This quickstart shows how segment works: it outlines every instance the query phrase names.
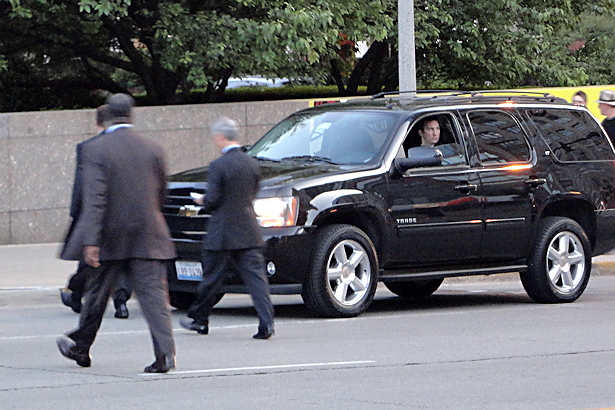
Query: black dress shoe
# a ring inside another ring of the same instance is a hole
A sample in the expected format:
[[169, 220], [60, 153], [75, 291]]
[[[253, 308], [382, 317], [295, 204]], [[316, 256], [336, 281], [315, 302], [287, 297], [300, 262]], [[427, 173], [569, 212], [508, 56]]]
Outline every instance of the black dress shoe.
[[274, 335], [275, 331], [273, 327], [259, 327], [258, 332], [252, 336], [254, 339], [258, 339], [265, 340], [270, 338]]
[[184, 328], [188, 330], [196, 331], [197, 333], [205, 335], [208, 334], [208, 323], [200, 323], [194, 320], [191, 321], [187, 319], [180, 319], [180, 325]]
[[174, 358], [169, 360], [166, 358], [158, 358], [155, 362], [150, 365], [145, 367], [144, 370], [145, 373], [167, 373], [171, 369], [175, 368], [175, 362]]
[[61, 336], [56, 339], [56, 343], [62, 355], [67, 358], [75, 361], [79, 366], [84, 367], [91, 367], [91, 355], [87, 352], [80, 352], [77, 348], [75, 342], [69, 338], [65, 336]]
[[80, 313], [82, 308], [82, 304], [80, 300], [75, 301], [75, 297], [73, 295], [73, 306], [71, 307], [74, 312], [79, 314]]
[[63, 288], [65, 289], [60, 289], [61, 296], [61, 300], [64, 305], [69, 307], [76, 313], [80, 313], [82, 305], [80, 300], [74, 300], [76, 299], [72, 292], [67, 288]]
[[129, 316], [129, 312], [128, 310], [125, 302], [121, 302], [116, 306], [116, 310], [114, 315], [116, 318], [127, 319]]

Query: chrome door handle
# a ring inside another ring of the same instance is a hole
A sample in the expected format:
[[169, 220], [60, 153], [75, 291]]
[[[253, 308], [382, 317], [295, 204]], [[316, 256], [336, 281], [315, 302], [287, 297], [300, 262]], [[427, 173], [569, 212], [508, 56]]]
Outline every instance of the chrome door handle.
[[458, 185], [453, 188], [457, 191], [459, 191], [465, 193], [473, 192], [477, 190], [478, 188], [479, 187], [475, 184], [461, 184], [463, 185]]
[[532, 178], [524, 181], [525, 184], [532, 188], [536, 188], [546, 183], [547, 182], [546, 179], [542, 178]]

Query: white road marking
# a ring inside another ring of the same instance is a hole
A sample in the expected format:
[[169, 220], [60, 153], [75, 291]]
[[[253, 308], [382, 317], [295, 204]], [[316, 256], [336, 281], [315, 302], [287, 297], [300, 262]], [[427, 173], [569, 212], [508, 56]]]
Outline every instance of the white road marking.
[[[235, 372], [240, 371], [269, 370], [274, 370], [298, 368], [334, 366], [343, 366], [374, 363], [376, 361], [368, 360], [366, 361], [329, 362], [299, 364], [277, 365], [265, 366], [243, 367], [230, 368], [208, 369], [197, 370], [179, 371], [172, 371], [168, 374], [170, 375], [201, 374], [208, 373]], [[155, 376], [161, 374], [153, 373], [143, 373], [139, 376]]]
[[[277, 326], [293, 325], [294, 326], [314, 323], [321, 324], [338, 324], [342, 322], [356, 323], [360, 321], [364, 321], [406, 318], [410, 316], [417, 317], [434, 316], [445, 316], [466, 315], [469, 313], [489, 313], [477, 305], [476, 309], [462, 310], [432, 311], [408, 311], [408, 313], [396, 314], [381, 314], [371, 315], [368, 313], [358, 317], [346, 319], [311, 319], [291, 321], [282, 321], [276, 322]], [[510, 311], [517, 311], [543, 309], [555, 309], [578, 308], [578, 306], [571, 304], [557, 304], [551, 305], [535, 304], [525, 305], [511, 306], [506, 309]], [[144, 330], [114, 331], [106, 331], [98, 332], [98, 337], [133, 334], [150, 334], [149, 330], [143, 329]], [[0, 336], [0, 341], [36, 339], [41, 338], [57, 338], [59, 334], [51, 335], [6, 336]], [[228, 329], [251, 328], [255, 324], [241, 324], [239, 325], [233, 325], [210, 327], [210, 331]], [[180, 327], [172, 329], [174, 333], [186, 333], [193, 334], [193, 332]]]

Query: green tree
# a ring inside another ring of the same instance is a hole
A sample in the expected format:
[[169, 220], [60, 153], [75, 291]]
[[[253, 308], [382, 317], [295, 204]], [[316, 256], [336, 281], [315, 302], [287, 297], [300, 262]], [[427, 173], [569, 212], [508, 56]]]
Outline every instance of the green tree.
[[[603, 74], [615, 62], [612, 58], [614, 47], [608, 47], [614, 40], [609, 41], [608, 28], [599, 29], [612, 21], [615, 1], [561, 0], [415, 0], [415, 23], [417, 78], [418, 89], [470, 89], [518, 87], [523, 85], [564, 86], [582, 85], [588, 82], [603, 81], [590, 74], [587, 65], [590, 52], [604, 57], [602, 63], [593, 60], [591, 66], [601, 66]], [[358, 84], [368, 84], [368, 92], [397, 89], [398, 81], [396, 52], [397, 28], [393, 27], [386, 39], [374, 42], [363, 58], [351, 62], [352, 69], [349, 78], [342, 78], [340, 67], [344, 66], [342, 58], [331, 63], [332, 75], [341, 94], [355, 95]], [[570, 30], [583, 30], [587, 45], [579, 54], [571, 53], [569, 47], [575, 40], [571, 38]], [[397, 2], [383, 1], [383, 5], [391, 16], [396, 16]], [[600, 19], [601, 25], [580, 17], [582, 12]], [[615, 38], [611, 30], [610, 39]]]
[[[342, 33], [354, 40], [385, 38], [394, 22], [378, 0], [236, 0], [215, 1], [89, 0], [0, 0], [0, 53], [7, 61], [7, 71], [0, 78], [4, 86], [8, 84], [26, 89], [87, 90], [126, 91], [126, 86], [117, 80], [130, 76], [137, 79], [146, 92], [149, 104], [181, 103], [194, 88], [205, 88], [207, 97], [213, 101], [222, 93], [230, 76], [256, 73], [274, 77], [295, 77], [308, 76], [320, 78], [324, 75], [322, 61], [328, 61], [336, 52]], [[118, 69], [128, 74], [118, 75]]]
[[[149, 105], [187, 102], [190, 92], [204, 88], [206, 100], [215, 101], [221, 96], [231, 75], [261, 74], [269, 77], [312, 78], [317, 82], [332, 77], [341, 95], [356, 95], [359, 84], [367, 84], [370, 93], [395, 89], [397, 85], [397, 0], [189, 0], [167, 1], [139, 0], [0, 0], [0, 85], [5, 109], [21, 109], [32, 100], [50, 101], [43, 108], [79, 107], [97, 91], [124, 92], [136, 87], [145, 91]], [[418, 89], [468, 89], [517, 87], [522, 85], [565, 86], [613, 82], [613, 39], [612, 22], [615, 0], [414, 0]], [[372, 45], [362, 59], [356, 59], [352, 49], [354, 42], [366, 40]], [[569, 45], [581, 38], [585, 47], [571, 51]]]
[[574, 63], [585, 71], [587, 76], [587, 84], [595, 85], [606, 84], [615, 84], [615, 21], [610, 15], [601, 15], [594, 13], [585, 13], [581, 15], [580, 24], [560, 33], [562, 46], [565, 46]]
[[582, 20], [578, 17], [582, 12], [611, 13], [615, 10], [615, 0], [474, 0], [470, 2], [454, 0], [416, 0], [415, 13], [417, 68], [419, 88], [449, 88], [460, 89], [481, 88], [488, 86], [499, 88], [527, 85], [576, 85], [587, 81], [587, 75], [583, 67], [573, 63], [573, 59], [560, 40], [561, 31], [579, 25]]

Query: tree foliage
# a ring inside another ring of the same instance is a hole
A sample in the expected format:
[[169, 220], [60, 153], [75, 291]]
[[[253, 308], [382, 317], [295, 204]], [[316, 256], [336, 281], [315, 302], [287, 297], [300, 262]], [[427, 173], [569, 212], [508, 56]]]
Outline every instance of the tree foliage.
[[[309, 78], [317, 82], [336, 83], [340, 95], [355, 95], [359, 85], [366, 85], [371, 93], [397, 88], [397, 0], [188, 0], [166, 1], [141, 0], [0, 0], [0, 85], [3, 89], [1, 99], [19, 109], [32, 98], [48, 98], [52, 109], [54, 99], [65, 108], [82, 105], [82, 99], [91, 98], [92, 91], [119, 92], [133, 91], [133, 87], [144, 90], [150, 105], [189, 102], [189, 94], [196, 89], [204, 90], [205, 100], [216, 101], [224, 91], [229, 77], [254, 74], [270, 77]], [[415, 0], [417, 82], [420, 89], [450, 88], [455, 89], [505, 88], [525, 85], [568, 86], [613, 82], [614, 50], [613, 16], [615, 0]], [[368, 41], [371, 46], [362, 59], [355, 59], [353, 51], [357, 41]], [[579, 40], [585, 45], [577, 49], [570, 46]]]
[[[524, 85], [547, 86], [576, 86], [605, 81], [609, 77], [595, 72], [599, 66], [604, 74], [606, 67], [615, 65], [613, 40], [609, 41], [609, 26], [615, 7], [615, 0], [590, 1], [586, 0], [415, 0], [415, 39], [417, 84], [419, 89], [470, 89], [519, 87]], [[343, 79], [338, 69], [341, 63], [332, 64], [332, 74], [341, 93], [353, 95], [358, 82], [367, 83], [370, 92], [395, 89], [397, 85], [397, 63], [395, 48], [398, 40], [395, 26], [386, 40], [374, 42], [365, 56], [354, 64], [354, 68], [348, 79]], [[572, 52], [570, 47], [574, 41], [572, 31], [585, 30], [577, 36], [586, 39], [587, 46], [579, 53]], [[397, 4], [383, 1], [389, 14], [396, 15]], [[589, 51], [594, 55], [602, 54], [605, 59], [602, 63], [595, 60], [589, 61]], [[615, 33], [610, 29], [610, 38], [615, 39]], [[392, 49], [392, 59], [386, 52]], [[602, 23], [597, 25], [590, 17]]]
[[115, 92], [125, 90], [125, 86], [118, 81], [118, 70], [128, 73], [119, 76], [136, 78], [146, 91], [149, 102], [155, 104], [179, 103], [194, 88], [206, 88], [211, 101], [223, 90], [229, 76], [254, 73], [274, 77], [322, 76], [321, 63], [334, 55], [342, 33], [355, 40], [385, 38], [394, 22], [384, 11], [381, 1], [337, 0], [191, 0], [169, 1], [137, 0], [0, 0], [0, 54], [11, 60], [9, 80], [26, 88], [56, 87], [94, 87]]
[[474, 0], [470, 2], [451, 0], [416, 0], [415, 5], [418, 83], [426, 88], [481, 88], [487, 86], [502, 88], [530, 84], [548, 86], [568, 86], [584, 84], [588, 79], [587, 70], [573, 63], [573, 58], [568, 52], [568, 44], [561, 43], [561, 31], [577, 26], [582, 22], [579, 16], [582, 12], [607, 13], [615, 10], [615, 2], [611, 0], [590, 1], [586, 0]]
[[587, 76], [586, 83], [594, 85], [607, 84], [615, 84], [615, 20], [609, 15], [598, 15], [594, 13], [583, 13], [579, 24], [564, 31], [559, 36], [563, 46], [567, 47], [568, 53], [571, 57], [574, 65], [586, 72]]

